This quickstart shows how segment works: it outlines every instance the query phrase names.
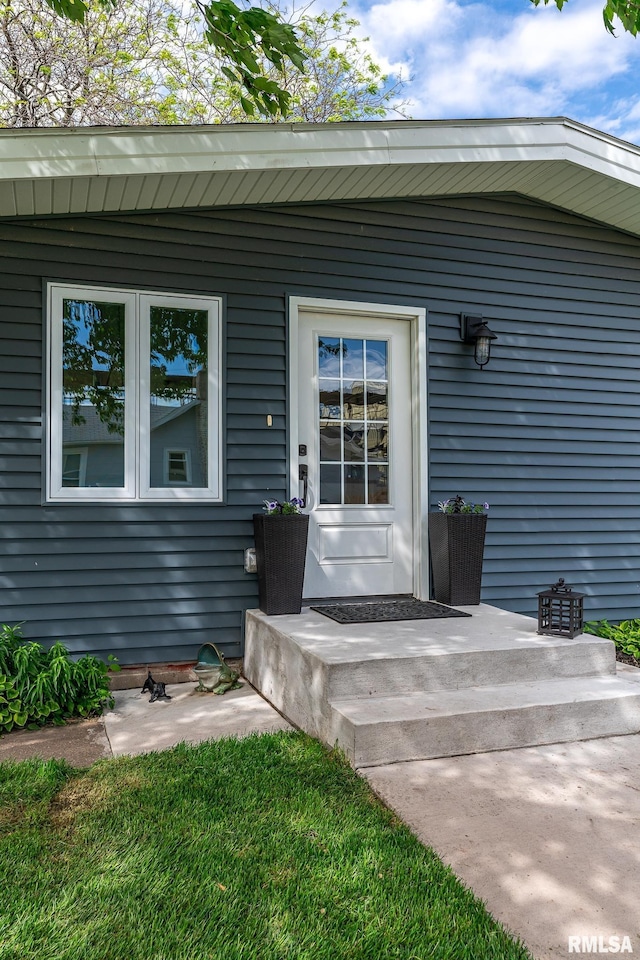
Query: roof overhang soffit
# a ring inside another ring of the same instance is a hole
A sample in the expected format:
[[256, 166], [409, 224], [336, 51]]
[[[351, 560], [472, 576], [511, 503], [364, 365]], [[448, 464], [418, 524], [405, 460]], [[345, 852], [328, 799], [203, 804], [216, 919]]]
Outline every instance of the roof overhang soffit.
[[640, 235], [640, 150], [562, 119], [538, 121], [327, 124], [184, 128], [138, 128], [61, 131], [7, 131], [1, 134], [3, 149], [0, 154], [0, 217], [11, 217], [134, 212], [201, 207], [433, 197], [461, 194], [517, 193]]

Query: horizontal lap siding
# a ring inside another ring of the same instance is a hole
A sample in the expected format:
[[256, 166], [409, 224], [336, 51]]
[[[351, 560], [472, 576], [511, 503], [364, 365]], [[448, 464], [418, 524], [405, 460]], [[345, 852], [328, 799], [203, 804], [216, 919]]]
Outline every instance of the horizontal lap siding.
[[[243, 550], [253, 543], [251, 517], [264, 498], [286, 494], [286, 300], [291, 294], [425, 306], [429, 310], [429, 406], [431, 503], [455, 493], [491, 502], [483, 599], [514, 610], [533, 613], [535, 592], [562, 575], [590, 594], [589, 611], [611, 617], [638, 614], [640, 508], [638, 492], [640, 392], [635, 381], [640, 349], [638, 241], [518, 199], [457, 200], [309, 206], [3, 223], [0, 228], [0, 618], [5, 622], [25, 621], [30, 638], [66, 640], [74, 650], [114, 651], [123, 662], [193, 658], [199, 644], [213, 638], [230, 654], [240, 653], [242, 611], [256, 602], [256, 578], [243, 573]], [[223, 505], [41, 505], [42, 278], [224, 296], [226, 313], [225, 452], [226, 493]], [[457, 318], [460, 312], [483, 312], [499, 336], [490, 365], [480, 372], [457, 336]]]
[[[536, 615], [537, 593], [562, 576], [586, 595], [586, 616], [616, 619], [640, 615], [640, 396], [637, 371], [640, 352], [640, 248], [635, 240], [524, 202], [497, 205], [478, 199], [447, 203], [447, 214], [476, 234], [482, 253], [482, 272], [460, 270], [457, 299], [430, 298], [430, 367], [431, 503], [456, 493], [491, 504], [483, 582], [483, 600], [515, 611]], [[457, 339], [456, 313], [481, 312], [498, 335], [489, 366], [479, 371]], [[487, 238], [482, 245], [478, 230]]]

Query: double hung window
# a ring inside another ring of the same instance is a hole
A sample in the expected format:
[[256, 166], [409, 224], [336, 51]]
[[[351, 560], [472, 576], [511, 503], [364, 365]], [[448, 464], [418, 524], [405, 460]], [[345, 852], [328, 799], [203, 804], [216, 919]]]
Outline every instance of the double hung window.
[[54, 500], [113, 501], [221, 499], [220, 356], [221, 352], [220, 299], [51, 284], [49, 291], [49, 436], [48, 498]]

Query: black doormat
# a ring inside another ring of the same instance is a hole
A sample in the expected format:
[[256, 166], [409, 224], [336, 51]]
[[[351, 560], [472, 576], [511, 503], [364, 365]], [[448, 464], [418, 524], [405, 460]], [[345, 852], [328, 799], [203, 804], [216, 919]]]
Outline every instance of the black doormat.
[[427, 602], [414, 599], [372, 602], [363, 601], [312, 606], [310, 608], [342, 624], [427, 619], [433, 619], [457, 617], [468, 617], [472, 615], [435, 602]]

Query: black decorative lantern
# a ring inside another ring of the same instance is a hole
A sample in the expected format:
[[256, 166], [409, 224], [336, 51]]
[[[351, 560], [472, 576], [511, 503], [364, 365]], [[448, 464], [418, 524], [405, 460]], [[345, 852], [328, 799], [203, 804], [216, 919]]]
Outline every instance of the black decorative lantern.
[[550, 589], [538, 593], [538, 634], [572, 638], [583, 632], [583, 599], [585, 595], [574, 591], [565, 584], [564, 578], [560, 578]]
[[496, 334], [492, 332], [481, 316], [473, 316], [462, 314], [460, 318], [460, 338], [466, 343], [474, 345], [474, 360], [481, 369], [489, 362], [491, 345], [492, 341], [498, 339]]

